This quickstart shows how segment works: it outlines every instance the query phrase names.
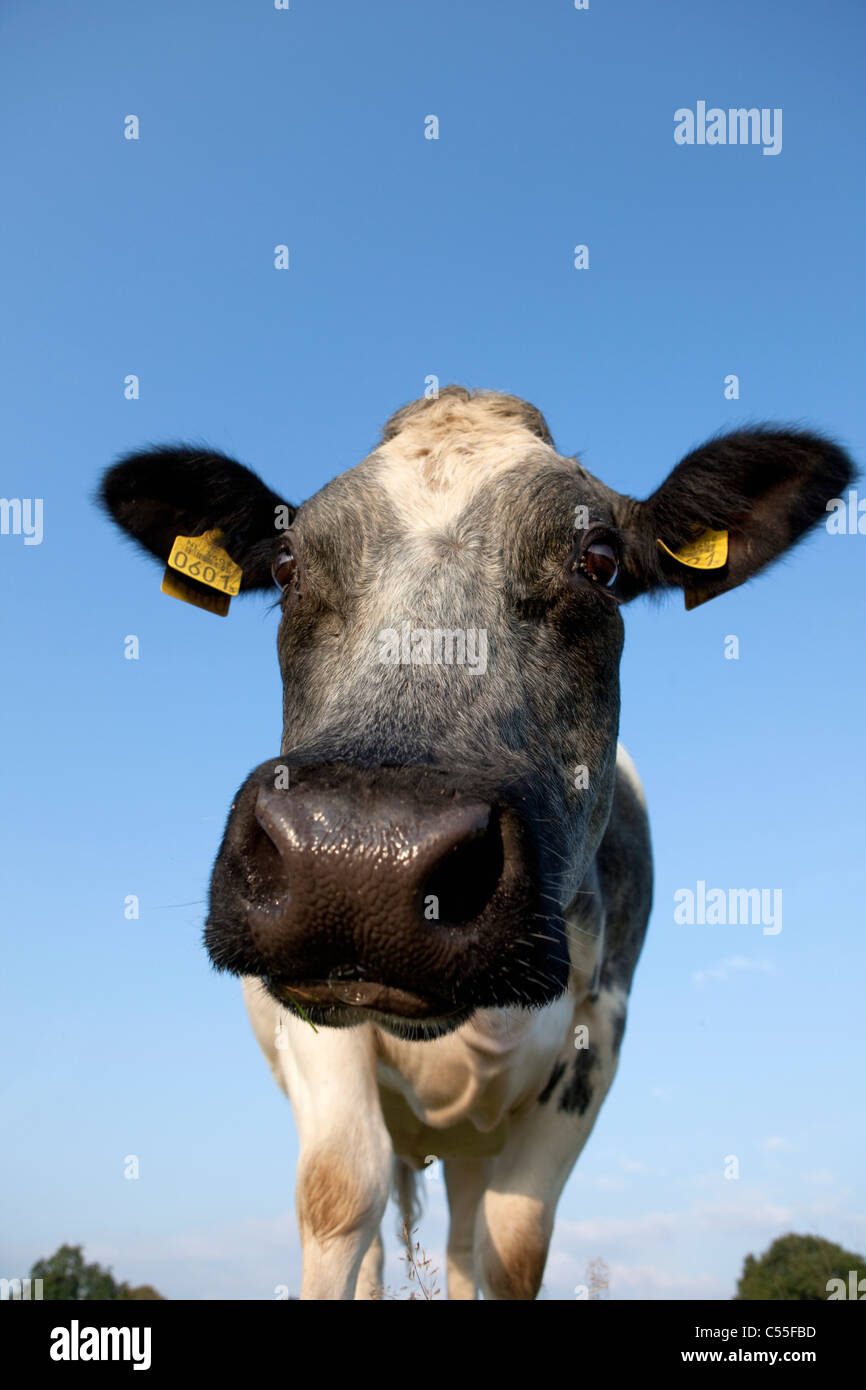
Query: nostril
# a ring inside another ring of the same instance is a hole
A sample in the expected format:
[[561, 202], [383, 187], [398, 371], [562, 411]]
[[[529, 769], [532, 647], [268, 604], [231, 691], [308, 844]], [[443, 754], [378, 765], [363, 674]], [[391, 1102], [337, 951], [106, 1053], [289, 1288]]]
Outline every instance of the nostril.
[[498, 889], [504, 867], [504, 851], [499, 818], [492, 811], [488, 820], [445, 852], [425, 879], [421, 889], [421, 908], [424, 919], [449, 926], [465, 926], [479, 917]]
[[257, 906], [270, 906], [288, 894], [288, 875], [282, 855], [268, 825], [259, 812], [258, 807], [245, 828], [241, 857], [244, 868], [248, 900]]

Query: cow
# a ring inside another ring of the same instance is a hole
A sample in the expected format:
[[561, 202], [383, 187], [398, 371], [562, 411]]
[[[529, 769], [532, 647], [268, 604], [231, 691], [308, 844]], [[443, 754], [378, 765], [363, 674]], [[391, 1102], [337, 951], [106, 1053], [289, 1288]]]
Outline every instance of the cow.
[[[395, 412], [370, 455], [297, 507], [224, 454], [177, 446], [128, 454], [105, 473], [99, 496], [111, 519], [178, 577], [177, 540], [204, 538], [241, 592], [278, 590], [284, 728], [281, 753], [251, 771], [234, 798], [212, 874], [204, 942], [214, 967], [240, 977], [252, 1026], [277, 1082], [290, 1098], [300, 1138], [295, 1200], [303, 1252], [302, 1299], [368, 1299], [382, 1297], [382, 1217], [393, 1190], [409, 1225], [416, 1217], [415, 1177], [432, 1155], [442, 1161], [450, 1209], [446, 1286], [451, 1299], [534, 1299], [539, 1293], [559, 1198], [616, 1072], [630, 988], [651, 910], [652, 858], [645, 801], [632, 759], [618, 743], [623, 606], [639, 595], [680, 589], [688, 609], [744, 583], [801, 539], [854, 476], [850, 457], [830, 439], [796, 428], [764, 425], [716, 436], [687, 455], [645, 501], [616, 492], [556, 448], [542, 414], [517, 396], [450, 387]], [[191, 594], [203, 571], [184, 559]]]

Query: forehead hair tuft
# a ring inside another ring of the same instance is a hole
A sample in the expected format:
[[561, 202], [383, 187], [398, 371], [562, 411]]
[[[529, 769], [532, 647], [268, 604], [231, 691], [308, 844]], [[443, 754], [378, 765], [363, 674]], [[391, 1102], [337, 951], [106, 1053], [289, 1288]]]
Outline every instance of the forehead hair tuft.
[[389, 443], [408, 426], [453, 430], [461, 427], [476, 428], [482, 418], [519, 425], [528, 430], [546, 444], [553, 448], [553, 440], [544, 417], [536, 407], [516, 396], [489, 391], [473, 391], [461, 386], [450, 385], [443, 388], [436, 397], [416, 399], [392, 414], [383, 429], [380, 444]]

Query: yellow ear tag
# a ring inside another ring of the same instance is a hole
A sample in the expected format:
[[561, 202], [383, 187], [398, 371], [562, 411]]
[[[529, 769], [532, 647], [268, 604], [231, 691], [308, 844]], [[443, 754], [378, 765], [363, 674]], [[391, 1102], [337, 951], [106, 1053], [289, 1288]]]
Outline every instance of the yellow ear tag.
[[172, 546], [161, 587], [163, 593], [222, 616], [228, 615], [231, 596], [238, 594], [243, 571], [222, 547], [223, 533], [217, 528], [197, 537], [177, 536]]
[[672, 551], [659, 537], [657, 542], [667, 554], [681, 563], [692, 568], [704, 570], [718, 569], [726, 564], [728, 556], [728, 530], [718, 531], [707, 529], [677, 552]]

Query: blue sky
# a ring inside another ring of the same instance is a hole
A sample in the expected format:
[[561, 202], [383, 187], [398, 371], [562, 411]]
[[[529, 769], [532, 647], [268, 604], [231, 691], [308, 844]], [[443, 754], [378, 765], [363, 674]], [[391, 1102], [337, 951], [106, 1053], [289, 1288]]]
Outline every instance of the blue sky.
[[[125, 547], [90, 505], [99, 471], [119, 453], [152, 441], [190, 439], [232, 452], [296, 502], [365, 455], [390, 411], [424, 392], [425, 378], [515, 392], [543, 409], [558, 445], [618, 489], [645, 497], [689, 448], [717, 430], [760, 419], [815, 425], [865, 459], [864, 368], [862, 10], [859, 4], [637, 3], [438, 0], [438, 4], [294, 0], [286, 13], [264, 0], [7, 3], [2, 17], [5, 344], [0, 351], [4, 496], [44, 498], [43, 543], [0, 535], [5, 707], [2, 908], [4, 939], [0, 1275], [13, 1278], [65, 1240], [173, 1298], [271, 1298], [276, 1284], [300, 1284], [291, 1184], [297, 1148], [289, 1108], [274, 1086], [247, 1023], [237, 982], [212, 975], [199, 939], [206, 883], [232, 793], [250, 768], [279, 749], [280, 703], [273, 614], [263, 600], [236, 603], [225, 622], [161, 596], [159, 571]], [[570, 1299], [591, 1257], [608, 1261], [614, 1298], [730, 1297], [744, 1256], [791, 1229], [865, 1249], [863, 1076], [863, 536], [817, 534], [775, 571], [688, 614], [677, 599], [628, 609], [621, 732], [645, 780], [656, 850], [657, 901], [636, 983], [619, 1076], [561, 1204], [544, 1296]], [[674, 111], [697, 104], [783, 109], [783, 150], [674, 144]], [[675, 924], [673, 893], [696, 885], [782, 888], [783, 931]], [[421, 1238], [438, 1257], [444, 1232], [443, 1183], [433, 1178]], [[273, 247], [290, 246], [290, 270], [273, 269]], [[127, 114], [140, 116], [140, 140], [122, 138]], [[140, 660], [123, 659], [125, 635], [139, 636]], [[127, 374], [140, 376], [140, 400], [123, 399]], [[589, 246], [589, 269], [573, 269], [574, 245]], [[140, 1179], [123, 1179], [128, 1154], [139, 1155]], [[130, 893], [141, 898], [139, 921], [123, 917]], [[427, 115], [439, 117], [439, 140], [423, 138]], [[723, 395], [729, 373], [740, 377], [739, 400]], [[727, 1156], [739, 1157], [740, 1179], [724, 1178]], [[739, 660], [723, 656], [728, 636], [739, 637]]]

